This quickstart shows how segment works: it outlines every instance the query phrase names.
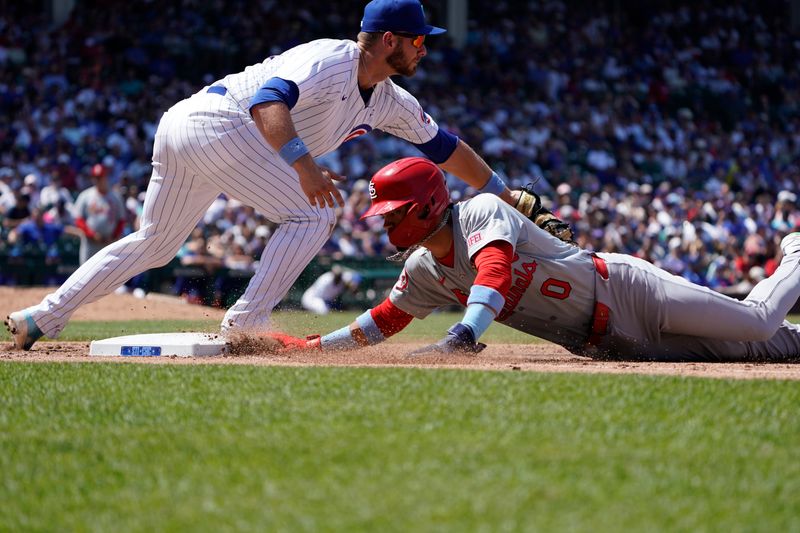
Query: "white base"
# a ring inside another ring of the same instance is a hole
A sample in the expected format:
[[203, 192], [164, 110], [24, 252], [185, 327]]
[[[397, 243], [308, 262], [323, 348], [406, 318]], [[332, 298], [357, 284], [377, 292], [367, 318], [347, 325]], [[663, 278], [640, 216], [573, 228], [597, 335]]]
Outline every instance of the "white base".
[[91, 342], [90, 351], [90, 356], [119, 356], [138, 357], [171, 356], [189, 357], [196, 356], [216, 356], [223, 355], [226, 351], [226, 341], [221, 335], [205, 333], [159, 333], [157, 334], [144, 334], [115, 337]]

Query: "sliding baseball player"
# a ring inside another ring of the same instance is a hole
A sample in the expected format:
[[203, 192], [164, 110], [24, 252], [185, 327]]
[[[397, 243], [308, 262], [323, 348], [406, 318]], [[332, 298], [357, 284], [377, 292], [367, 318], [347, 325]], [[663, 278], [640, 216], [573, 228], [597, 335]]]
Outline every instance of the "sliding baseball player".
[[363, 217], [382, 216], [390, 241], [397, 246], [416, 248], [387, 299], [357, 318], [352, 324], [325, 335], [300, 339], [282, 334], [272, 334], [288, 350], [348, 350], [375, 344], [401, 331], [415, 318], [424, 318], [437, 308], [459, 304], [466, 308], [462, 319], [451, 327], [442, 340], [417, 352], [478, 352], [486, 346], [478, 340], [494, 320], [562, 346], [576, 354], [592, 357], [667, 360], [786, 361], [800, 359], [800, 328], [784, 319], [800, 295], [800, 233], [789, 234], [782, 240], [783, 260], [774, 274], [757, 285], [743, 302], [736, 300], [671, 274], [643, 260], [617, 253], [590, 253], [551, 236], [494, 195], [483, 194], [452, 206], [443, 175], [436, 165], [424, 158], [406, 158], [390, 164], [375, 174], [370, 183], [372, 205]]

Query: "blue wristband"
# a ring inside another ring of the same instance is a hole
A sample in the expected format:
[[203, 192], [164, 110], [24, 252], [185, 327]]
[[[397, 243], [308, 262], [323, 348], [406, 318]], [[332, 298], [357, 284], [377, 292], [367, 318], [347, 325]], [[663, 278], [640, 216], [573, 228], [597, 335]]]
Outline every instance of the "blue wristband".
[[[353, 337], [352, 333], [349, 326], [346, 326], [326, 335], [321, 338], [321, 348], [325, 351], [350, 350], [362, 347]], [[366, 310], [363, 314], [356, 318], [356, 322], [363, 333], [368, 345], [373, 345], [381, 342], [386, 339], [372, 317], [370, 312]]]
[[483, 304], [474, 303], [469, 305], [460, 323], [470, 327], [474, 335], [474, 339], [477, 341], [489, 327], [495, 319], [495, 314], [490, 308]]
[[355, 320], [361, 329], [367, 341], [368, 345], [373, 345], [381, 342], [385, 340], [385, 337], [382, 331], [381, 331], [372, 317], [370, 311], [366, 311]]
[[487, 182], [478, 192], [481, 193], [489, 193], [497, 195], [501, 194], [505, 190], [506, 186], [502, 179], [493, 171], [491, 176]]
[[322, 350], [327, 351], [350, 350], [358, 348], [359, 346], [351, 334], [349, 326], [345, 326], [322, 337], [320, 341]]
[[501, 312], [505, 302], [505, 297], [495, 289], [480, 285], [473, 285], [471, 288], [467, 303], [468, 306], [474, 303], [481, 303], [491, 308], [497, 315]]
[[304, 143], [299, 137], [295, 137], [287, 142], [280, 150], [279, 153], [280, 157], [290, 166], [301, 157], [309, 152], [309, 151]]

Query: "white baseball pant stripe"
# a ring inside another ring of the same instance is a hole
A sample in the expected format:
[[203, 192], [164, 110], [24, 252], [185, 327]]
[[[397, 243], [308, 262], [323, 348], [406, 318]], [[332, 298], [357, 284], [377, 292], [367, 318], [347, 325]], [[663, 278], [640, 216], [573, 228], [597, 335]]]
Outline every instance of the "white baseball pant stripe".
[[295, 172], [279, 158], [263, 139], [246, 111], [240, 108], [230, 96], [201, 92], [175, 105], [163, 116], [156, 135], [153, 159], [153, 172], [146, 194], [140, 230], [104, 248], [83, 265], [56, 291], [29, 310], [40, 329], [49, 337], [57, 337], [77, 308], [109, 294], [129, 279], [146, 270], [167, 264], [175, 255], [207, 209], [220, 193], [249, 205], [278, 225], [263, 252], [256, 271], [242, 296], [226, 313], [222, 326], [223, 331], [238, 329], [267, 329], [272, 308], [283, 298], [299, 275], [330, 236], [336, 222], [333, 209], [311, 207], [301, 189]]

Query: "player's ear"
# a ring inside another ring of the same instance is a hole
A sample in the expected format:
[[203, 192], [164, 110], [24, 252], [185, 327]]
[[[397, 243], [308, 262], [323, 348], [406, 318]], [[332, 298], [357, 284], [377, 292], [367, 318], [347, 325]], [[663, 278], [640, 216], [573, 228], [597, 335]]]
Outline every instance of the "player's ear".
[[393, 34], [394, 33], [388, 32], [384, 32], [382, 37], [382, 41], [385, 47], [389, 48], [393, 48], [399, 41], [398, 37]]

